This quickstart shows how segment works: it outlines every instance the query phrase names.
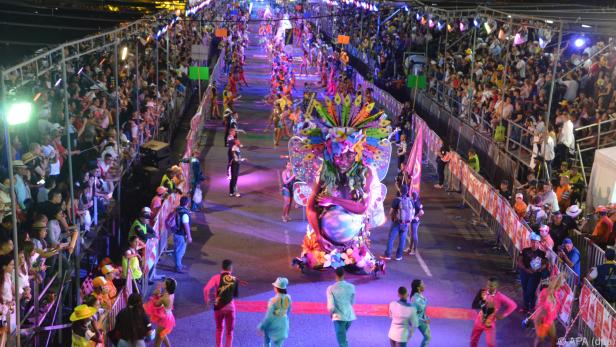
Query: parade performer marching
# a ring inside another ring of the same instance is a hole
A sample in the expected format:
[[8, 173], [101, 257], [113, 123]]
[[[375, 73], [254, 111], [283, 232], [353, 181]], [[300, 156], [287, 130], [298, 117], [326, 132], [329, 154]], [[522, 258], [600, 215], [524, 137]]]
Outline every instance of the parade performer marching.
[[536, 335], [534, 346], [537, 347], [543, 345], [547, 338], [549, 342], [549, 346], [557, 346], [557, 341], [555, 321], [563, 305], [564, 301], [556, 295], [561, 287], [565, 284], [563, 275], [559, 274], [551, 279], [547, 287], [541, 290], [539, 296], [535, 313], [532, 314]]
[[313, 98], [305, 114], [308, 126], [303, 129], [300, 137], [293, 137], [289, 142], [290, 156], [297, 179], [295, 201], [305, 206], [309, 227], [303, 243], [302, 255], [293, 262], [302, 269], [306, 266], [311, 268], [338, 267], [361, 273], [373, 273], [383, 269], [383, 263], [377, 260], [369, 249], [370, 227], [382, 225], [386, 220], [382, 204], [387, 188], [379, 182], [386, 176], [391, 154], [391, 145], [388, 139], [391, 130], [390, 123], [381, 112], [373, 112], [374, 102], [362, 106], [361, 96], [352, 101], [348, 94], [343, 100], [338, 93], [333, 101], [325, 97], [325, 106]]
[[[472, 307], [480, 310], [475, 320], [472, 332], [470, 344], [471, 347], [477, 347], [481, 334], [485, 332], [486, 336], [486, 343], [488, 347], [496, 347], [496, 321], [501, 320], [507, 317], [517, 308], [517, 304], [512, 300], [497, 290], [498, 286], [498, 281], [495, 277], [491, 277], [488, 281], [486, 287], [480, 290], [477, 294], [473, 302]], [[505, 309], [501, 310], [502, 307], [506, 307]]]

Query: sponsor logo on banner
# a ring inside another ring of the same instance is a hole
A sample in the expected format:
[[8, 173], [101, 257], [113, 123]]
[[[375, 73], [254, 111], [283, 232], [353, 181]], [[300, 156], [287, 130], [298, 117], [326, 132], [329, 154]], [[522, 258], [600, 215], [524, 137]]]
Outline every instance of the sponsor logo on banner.
[[571, 314], [573, 299], [574, 296], [572, 290], [566, 283], [565, 285], [560, 288], [557, 294], [557, 300], [562, 300], [563, 303], [559, 317], [561, 321], [567, 324], [571, 318]]
[[587, 285], [583, 285], [579, 299], [580, 311], [580, 317], [584, 322], [588, 322], [589, 318], [589, 304], [591, 292]]
[[602, 323], [602, 332], [600, 336], [601, 336], [602, 341], [610, 341], [611, 334], [612, 320], [609, 311], [606, 309], [604, 309], [603, 319]]
[[602, 336], [602, 324], [604, 312], [604, 308], [600, 301], [593, 295], [593, 298], [595, 310], [595, 315], [593, 331], [595, 335], [595, 336], [599, 337]]
[[418, 131], [405, 167], [405, 171], [409, 174], [410, 180], [410, 191], [419, 193], [420, 189], [421, 177], [422, 166], [421, 165], [422, 160], [423, 132]]

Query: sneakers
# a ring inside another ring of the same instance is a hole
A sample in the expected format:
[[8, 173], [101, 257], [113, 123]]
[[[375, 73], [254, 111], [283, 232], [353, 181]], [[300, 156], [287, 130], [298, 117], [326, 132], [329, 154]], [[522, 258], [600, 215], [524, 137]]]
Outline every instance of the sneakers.
[[238, 198], [242, 196], [241, 195], [240, 193], [235, 193], [235, 195], [234, 196]]
[[379, 258], [383, 260], [390, 260], [393, 259], [389, 256], [380, 256]]
[[395, 259], [396, 261], [400, 261], [404, 258], [402, 257], [396, 257]]
[[435, 183], [434, 188], [441, 189], [443, 188], [443, 185], [437, 184], [436, 185]]

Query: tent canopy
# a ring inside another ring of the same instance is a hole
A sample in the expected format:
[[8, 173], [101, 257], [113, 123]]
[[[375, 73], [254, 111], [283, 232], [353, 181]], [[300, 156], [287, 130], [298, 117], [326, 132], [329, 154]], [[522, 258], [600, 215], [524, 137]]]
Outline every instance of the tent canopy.
[[592, 169], [590, 181], [588, 185], [587, 206], [591, 207], [595, 207], [599, 205], [605, 205], [611, 203], [616, 203], [616, 146], [596, 150], [595, 157]]

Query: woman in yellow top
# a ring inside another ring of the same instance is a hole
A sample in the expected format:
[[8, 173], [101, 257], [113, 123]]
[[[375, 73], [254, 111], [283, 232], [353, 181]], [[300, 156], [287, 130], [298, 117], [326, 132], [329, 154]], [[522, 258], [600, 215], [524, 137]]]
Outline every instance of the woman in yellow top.
[[128, 270], [130, 267], [132, 279], [139, 281], [143, 275], [141, 268], [141, 257], [138, 252], [140, 240], [135, 234], [129, 240], [129, 247], [126, 251], [122, 259], [122, 278], [125, 279], [127, 278]]

